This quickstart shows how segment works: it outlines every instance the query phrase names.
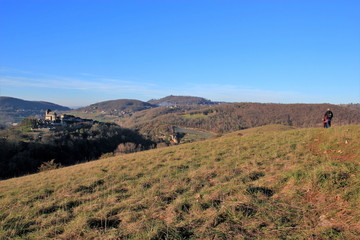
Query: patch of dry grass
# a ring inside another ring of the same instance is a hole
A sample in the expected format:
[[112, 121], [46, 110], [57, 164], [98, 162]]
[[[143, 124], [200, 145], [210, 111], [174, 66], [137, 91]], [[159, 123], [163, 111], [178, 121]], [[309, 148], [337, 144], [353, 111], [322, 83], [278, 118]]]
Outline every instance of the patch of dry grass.
[[358, 206], [360, 199], [359, 159], [360, 125], [323, 129], [285, 129], [281, 126], [271, 126], [233, 133], [214, 139], [144, 152], [118, 156], [0, 182], [0, 239], [221, 239], [358, 239], [360, 235], [358, 224], [360, 217]]

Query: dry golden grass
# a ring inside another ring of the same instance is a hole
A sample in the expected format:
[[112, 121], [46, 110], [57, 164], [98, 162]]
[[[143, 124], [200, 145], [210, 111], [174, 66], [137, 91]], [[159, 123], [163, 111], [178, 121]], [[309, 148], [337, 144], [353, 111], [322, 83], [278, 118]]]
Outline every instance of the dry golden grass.
[[281, 126], [269, 126], [233, 133], [214, 139], [144, 152], [118, 156], [0, 182], [0, 239], [360, 239], [359, 223], [360, 181], [359, 175], [360, 145], [360, 125], [323, 129], [291, 129]]

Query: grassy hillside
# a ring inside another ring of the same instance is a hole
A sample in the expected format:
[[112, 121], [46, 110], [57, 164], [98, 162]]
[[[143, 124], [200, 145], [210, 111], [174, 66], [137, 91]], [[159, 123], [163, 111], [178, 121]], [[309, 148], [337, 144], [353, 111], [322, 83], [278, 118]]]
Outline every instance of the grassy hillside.
[[326, 129], [290, 129], [286, 127], [273, 125], [260, 128], [236, 132], [214, 139], [109, 158], [87, 163], [0, 182], [0, 239], [191, 239], [360, 239], [360, 211], [358, 207], [360, 192], [359, 162], [360, 158], [360, 125], [337, 127]]

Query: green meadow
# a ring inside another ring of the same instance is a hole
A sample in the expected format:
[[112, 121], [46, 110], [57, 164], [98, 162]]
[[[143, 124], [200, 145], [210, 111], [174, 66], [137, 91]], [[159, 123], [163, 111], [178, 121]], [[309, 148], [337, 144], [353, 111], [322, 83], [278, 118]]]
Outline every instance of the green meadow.
[[270, 125], [226, 134], [202, 141], [112, 157], [73, 166], [41, 172], [36, 174], [0, 181], [0, 239], [360, 239], [360, 174], [360, 125], [352, 125], [322, 129], [296, 129], [280, 125]]

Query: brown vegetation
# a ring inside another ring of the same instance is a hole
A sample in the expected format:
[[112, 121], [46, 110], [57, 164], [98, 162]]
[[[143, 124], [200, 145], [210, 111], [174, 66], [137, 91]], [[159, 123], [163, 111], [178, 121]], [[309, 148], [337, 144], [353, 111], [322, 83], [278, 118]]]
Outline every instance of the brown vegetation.
[[139, 130], [141, 133], [154, 138], [165, 134], [172, 134], [171, 130], [173, 126], [185, 128], [191, 128], [220, 133], [224, 133], [271, 124], [280, 124], [297, 127], [322, 127], [322, 118], [327, 108], [331, 108], [334, 113], [333, 125], [337, 126], [360, 123], [360, 111], [355, 109], [335, 105], [323, 104], [272, 104], [250, 103], [236, 103], [211, 107], [194, 109], [183, 107], [172, 108], [162, 107], [136, 113], [131, 118], [120, 120], [122, 125]]

